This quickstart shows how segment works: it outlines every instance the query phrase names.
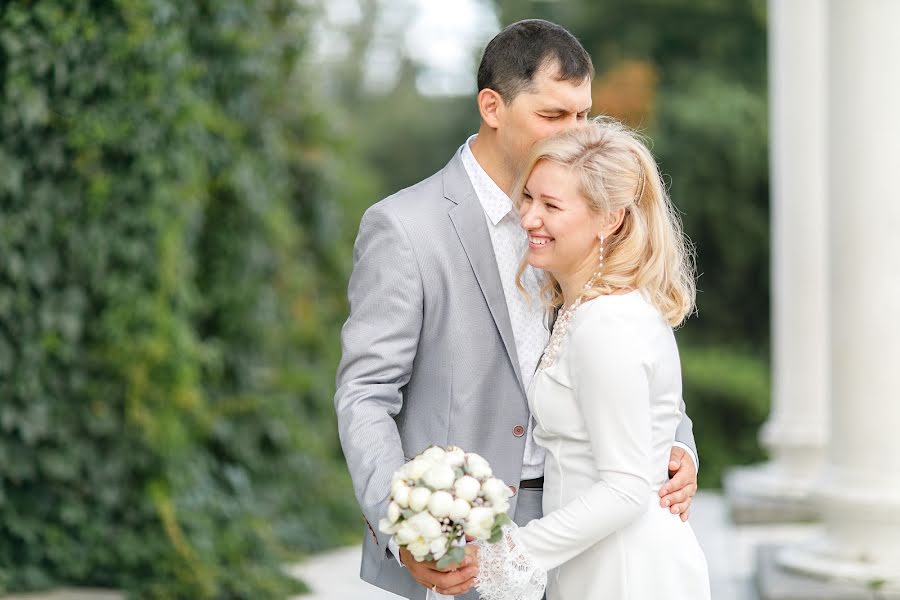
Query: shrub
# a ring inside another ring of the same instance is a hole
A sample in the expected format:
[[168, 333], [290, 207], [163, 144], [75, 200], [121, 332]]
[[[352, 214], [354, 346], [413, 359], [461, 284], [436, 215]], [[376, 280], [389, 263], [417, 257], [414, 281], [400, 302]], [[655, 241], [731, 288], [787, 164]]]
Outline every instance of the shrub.
[[684, 393], [688, 414], [692, 417], [701, 466], [698, 483], [702, 487], [721, 488], [721, 475], [727, 466], [757, 462], [765, 457], [757, 441], [757, 431], [769, 414], [770, 378], [767, 362], [757, 356], [729, 348], [683, 344], [681, 348]]
[[314, 107], [302, 69], [309, 20], [303, 3], [278, 0], [200, 3], [159, 0], [122, 0], [113, 2], [7, 2], [0, 7], [0, 491], [0, 591], [39, 588], [61, 582], [121, 587], [141, 598], [282, 598], [299, 587], [281, 574], [280, 565], [291, 551], [316, 549], [347, 538], [339, 523], [358, 523], [329, 412], [346, 258], [328, 236], [343, 235], [340, 214], [327, 209], [335, 163], [328, 121]]

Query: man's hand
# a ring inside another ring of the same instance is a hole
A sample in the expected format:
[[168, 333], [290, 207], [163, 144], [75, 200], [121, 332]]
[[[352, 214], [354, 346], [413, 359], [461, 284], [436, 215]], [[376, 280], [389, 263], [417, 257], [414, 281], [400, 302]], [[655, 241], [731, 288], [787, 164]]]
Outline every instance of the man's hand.
[[659, 491], [661, 507], [668, 508], [674, 514], [679, 514], [682, 521], [687, 521], [689, 515], [691, 502], [698, 488], [697, 483], [697, 470], [689, 454], [682, 448], [676, 446], [672, 448], [668, 467], [670, 479]]
[[435, 562], [418, 562], [406, 548], [400, 548], [400, 559], [413, 577], [420, 585], [444, 595], [461, 595], [468, 591], [476, 584], [475, 578], [478, 572], [477, 555], [477, 546], [466, 546], [466, 557], [461, 563], [454, 563], [443, 569], [438, 569]]

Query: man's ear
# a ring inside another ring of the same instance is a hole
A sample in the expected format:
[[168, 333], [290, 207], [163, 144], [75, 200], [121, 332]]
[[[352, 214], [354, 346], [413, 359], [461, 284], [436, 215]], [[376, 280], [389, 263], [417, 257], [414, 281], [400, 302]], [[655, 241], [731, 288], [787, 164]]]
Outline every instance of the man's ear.
[[498, 92], [489, 88], [484, 88], [478, 93], [477, 102], [482, 121], [490, 128], [495, 129], [499, 128], [500, 114], [505, 107], [503, 99]]

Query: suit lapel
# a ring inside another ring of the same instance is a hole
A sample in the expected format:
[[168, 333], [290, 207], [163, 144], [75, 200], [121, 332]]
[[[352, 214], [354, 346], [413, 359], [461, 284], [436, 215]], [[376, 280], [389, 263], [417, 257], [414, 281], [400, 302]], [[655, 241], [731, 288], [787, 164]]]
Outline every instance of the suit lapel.
[[457, 152], [444, 170], [444, 187], [445, 197], [456, 204], [449, 210], [449, 215], [486, 301], [524, 394], [524, 390], [511, 322], [483, 207], [477, 197]]

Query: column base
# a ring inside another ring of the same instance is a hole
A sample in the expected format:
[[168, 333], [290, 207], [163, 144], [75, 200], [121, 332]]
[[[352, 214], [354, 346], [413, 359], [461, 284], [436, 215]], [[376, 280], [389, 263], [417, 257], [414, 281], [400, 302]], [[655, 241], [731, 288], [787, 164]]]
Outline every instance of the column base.
[[775, 463], [770, 462], [748, 467], [740, 467], [728, 470], [723, 477], [723, 486], [732, 519], [736, 524], [798, 523], [819, 521], [821, 517], [816, 503], [811, 496], [814, 480], [812, 476], [805, 479], [790, 474]]
[[794, 547], [761, 546], [757, 551], [756, 560], [755, 581], [760, 600], [900, 600], [900, 588], [878, 584], [876, 580], [870, 580], [869, 585], [860, 581], [843, 580], [838, 576], [847, 566], [835, 560], [827, 564], [823, 563], [817, 566], [824, 567], [826, 576], [816, 576], [799, 572], [785, 563], [793, 565], [795, 553], [800, 554], [800, 563], [805, 563], [804, 552]]

